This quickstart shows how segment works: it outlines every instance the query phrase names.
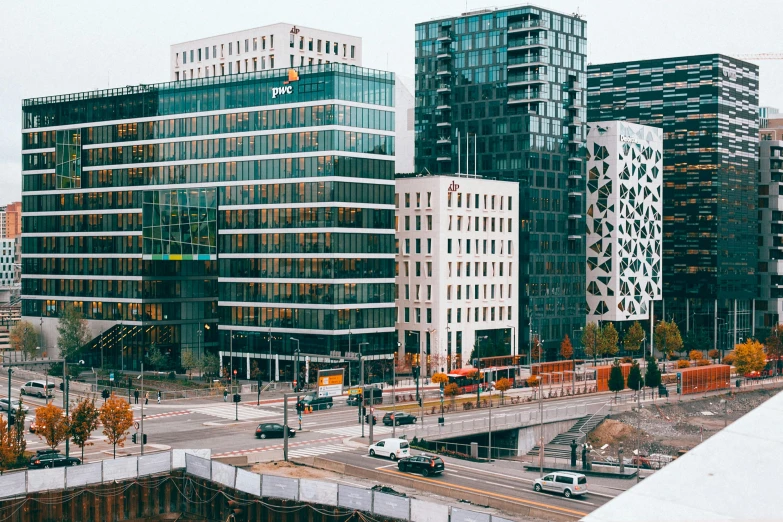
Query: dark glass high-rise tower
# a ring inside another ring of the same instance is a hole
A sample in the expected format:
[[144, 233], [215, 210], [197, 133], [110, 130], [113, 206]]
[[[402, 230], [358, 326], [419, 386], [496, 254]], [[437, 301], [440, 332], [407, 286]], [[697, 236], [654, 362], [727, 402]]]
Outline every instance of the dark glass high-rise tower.
[[394, 76], [390, 73], [337, 63], [25, 100], [23, 104], [23, 315], [50, 331], [67, 303], [83, 312], [93, 333], [110, 332], [100, 340], [110, 368], [136, 368], [152, 342], [171, 355], [176, 366], [181, 351], [222, 352], [224, 366], [233, 352], [239, 377], [247, 378], [255, 360], [264, 379], [293, 380], [295, 349], [317, 363], [362, 344], [366, 358], [388, 358], [394, 349]]
[[588, 66], [588, 121], [599, 121], [616, 119], [664, 128], [663, 278], [663, 304], [656, 309], [656, 316], [677, 321], [684, 336], [687, 331], [709, 338], [712, 346], [728, 350], [740, 339], [753, 333], [752, 307], [756, 291], [757, 239], [756, 220], [756, 171], [758, 136], [758, 66], [726, 56], [713, 54]]
[[[583, 166], [585, 59], [585, 20], [530, 6], [493, 10], [482, 10], [416, 25], [416, 170], [443, 173], [475, 172], [480, 176], [519, 182], [520, 216], [519, 346], [521, 355], [528, 350], [532, 330], [543, 340], [549, 356], [555, 356], [560, 340], [585, 325], [584, 190]], [[469, 134], [470, 158], [466, 152]]]

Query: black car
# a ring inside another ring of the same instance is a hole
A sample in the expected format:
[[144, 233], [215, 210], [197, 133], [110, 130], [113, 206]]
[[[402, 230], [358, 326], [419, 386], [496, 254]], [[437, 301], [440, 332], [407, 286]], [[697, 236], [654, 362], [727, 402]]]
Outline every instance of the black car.
[[413, 415], [403, 412], [389, 412], [384, 415], [383, 420], [383, 424], [387, 426], [395, 425], [408, 424], [412, 424], [416, 423], [417, 417]]
[[40, 450], [36, 455], [31, 457], [29, 467], [34, 469], [39, 468], [48, 468], [68, 466], [75, 466], [81, 464], [81, 460], [74, 457], [67, 457], [55, 450]]
[[413, 456], [400, 459], [398, 463], [398, 469], [402, 472], [416, 472], [420, 473], [424, 476], [439, 474], [443, 472], [445, 468], [444, 462], [439, 456], [423, 455]]
[[[263, 424], [259, 424], [256, 430], [255, 434], [257, 438], [265, 439], [268, 438], [284, 438], [284, 426], [278, 423], [265, 423]], [[289, 427], [289, 437], [295, 437], [296, 432], [293, 428]]]
[[304, 397], [302, 401], [305, 407], [309, 407], [314, 411], [324, 409], [331, 409], [333, 405], [333, 401], [332, 397], [318, 397], [315, 395], [311, 394]]

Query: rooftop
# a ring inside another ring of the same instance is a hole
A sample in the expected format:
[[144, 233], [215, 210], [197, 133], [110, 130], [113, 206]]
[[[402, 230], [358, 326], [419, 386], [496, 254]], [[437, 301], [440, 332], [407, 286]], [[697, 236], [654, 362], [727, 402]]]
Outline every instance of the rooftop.
[[780, 457], [783, 453], [783, 393], [779, 393], [766, 402], [651, 476], [582, 519], [585, 522], [669, 522], [692, 521], [769, 521], [781, 519], [781, 509], [776, 497], [779, 493]]
[[280, 26], [295, 27], [299, 29], [321, 31], [345, 37], [361, 39], [361, 37], [332, 31], [324, 29], [308, 27], [284, 22], [276, 22], [278, 23], [269, 24], [253, 28], [243, 29], [226, 33], [219, 34], [176, 43], [170, 46], [174, 47], [183, 45], [226, 36], [240, 33], [260, 31], [271, 27]]

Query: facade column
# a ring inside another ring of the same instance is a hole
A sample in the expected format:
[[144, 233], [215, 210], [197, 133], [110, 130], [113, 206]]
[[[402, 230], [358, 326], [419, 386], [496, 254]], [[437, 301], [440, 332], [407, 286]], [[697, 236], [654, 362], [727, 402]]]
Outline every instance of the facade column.
[[690, 323], [689, 298], [686, 298], [686, 333], [690, 333]]
[[718, 325], [717, 321], [718, 317], [718, 301], [719, 300], [715, 299], [714, 304], [714, 349], [718, 349]]
[[737, 342], [737, 300], [735, 297], [734, 302], [733, 327], [733, 346], [736, 346]]
[[751, 313], [751, 337], [755, 338], [755, 298], [751, 300], [752, 304]]

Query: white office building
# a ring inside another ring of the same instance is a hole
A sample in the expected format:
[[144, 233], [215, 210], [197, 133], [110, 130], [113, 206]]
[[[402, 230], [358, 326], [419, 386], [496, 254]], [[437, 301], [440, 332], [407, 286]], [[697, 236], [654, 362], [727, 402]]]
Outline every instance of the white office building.
[[0, 240], [0, 287], [9, 287], [14, 285], [16, 281], [15, 276], [15, 263], [17, 263], [15, 252], [15, 247], [16, 241], [13, 239], [8, 239], [4, 238]]
[[663, 140], [662, 129], [620, 121], [588, 122], [586, 142], [587, 156], [586, 234], [588, 322], [609, 321], [631, 321], [649, 318], [650, 302], [661, 298]]
[[518, 321], [518, 240], [519, 212], [518, 187], [516, 183], [449, 175], [429, 175], [412, 177], [398, 177], [395, 188], [397, 260], [396, 292], [398, 340], [401, 344], [400, 355], [421, 366], [421, 375], [458, 368], [471, 363], [468, 359], [475, 343], [493, 342], [507, 344], [509, 354], [516, 354], [516, 329]]
[[253, 72], [275, 68], [298, 67], [336, 62], [351, 65], [362, 66], [361, 38], [353, 36], [283, 23], [279, 23], [261, 27], [175, 44], [170, 47], [170, 79], [174, 81]]

